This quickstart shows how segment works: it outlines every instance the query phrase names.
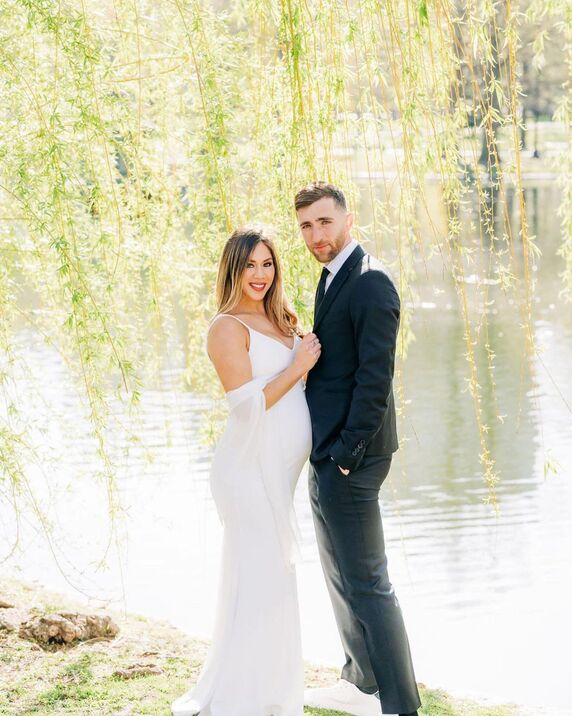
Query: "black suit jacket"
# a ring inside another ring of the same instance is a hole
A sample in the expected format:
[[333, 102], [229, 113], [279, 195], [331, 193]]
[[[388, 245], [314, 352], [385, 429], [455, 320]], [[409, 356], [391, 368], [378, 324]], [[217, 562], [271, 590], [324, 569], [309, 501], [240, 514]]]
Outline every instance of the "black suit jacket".
[[327, 458], [333, 459], [340, 467], [356, 470], [365, 455], [388, 455], [398, 449], [394, 401], [392, 385], [396, 344], [400, 315], [400, 301], [395, 285], [380, 262], [369, 255], [358, 244], [332, 280], [316, 315], [313, 329], [320, 339], [322, 350], [320, 358], [308, 375], [306, 394], [312, 421], [313, 441], [311, 460], [315, 462]]

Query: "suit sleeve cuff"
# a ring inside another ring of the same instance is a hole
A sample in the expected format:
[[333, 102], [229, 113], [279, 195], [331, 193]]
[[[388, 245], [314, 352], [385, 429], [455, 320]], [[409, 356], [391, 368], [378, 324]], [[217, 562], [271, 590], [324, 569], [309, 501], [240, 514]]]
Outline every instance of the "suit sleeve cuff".
[[363, 439], [357, 444], [349, 454], [339, 437], [330, 447], [329, 454], [331, 458], [339, 467], [353, 471], [358, 468], [365, 454], [366, 443]]

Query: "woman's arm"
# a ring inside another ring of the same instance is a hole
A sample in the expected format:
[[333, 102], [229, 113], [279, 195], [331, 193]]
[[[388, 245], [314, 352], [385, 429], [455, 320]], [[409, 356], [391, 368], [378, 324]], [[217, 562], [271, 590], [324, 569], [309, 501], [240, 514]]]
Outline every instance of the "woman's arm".
[[[234, 390], [252, 379], [252, 370], [247, 346], [248, 336], [247, 329], [237, 321], [220, 319], [212, 325], [208, 335], [207, 346], [208, 353], [225, 391]], [[315, 364], [320, 355], [320, 344], [314, 333], [306, 334], [298, 346], [292, 363], [275, 378], [267, 384], [264, 389], [267, 410], [282, 398]]]

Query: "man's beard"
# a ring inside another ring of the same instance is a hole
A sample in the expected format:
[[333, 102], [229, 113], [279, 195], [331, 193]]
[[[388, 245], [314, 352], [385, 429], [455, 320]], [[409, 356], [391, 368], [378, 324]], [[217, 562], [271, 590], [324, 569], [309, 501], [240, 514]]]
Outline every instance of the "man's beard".
[[325, 258], [320, 258], [314, 253], [315, 258], [322, 264], [326, 264], [332, 261], [341, 251], [345, 241], [346, 237], [344, 233], [345, 232], [341, 232], [335, 239], [334, 243], [335, 245], [331, 247], [328, 256]]

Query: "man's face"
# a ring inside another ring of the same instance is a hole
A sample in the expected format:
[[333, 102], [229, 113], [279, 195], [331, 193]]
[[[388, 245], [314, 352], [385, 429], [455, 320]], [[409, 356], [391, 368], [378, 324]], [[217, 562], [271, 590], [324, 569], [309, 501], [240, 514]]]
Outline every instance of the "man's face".
[[319, 262], [324, 264], [332, 261], [350, 241], [350, 232], [353, 222], [353, 215], [339, 207], [331, 197], [323, 197], [312, 204], [297, 211], [298, 223], [307, 246], [310, 251]]

